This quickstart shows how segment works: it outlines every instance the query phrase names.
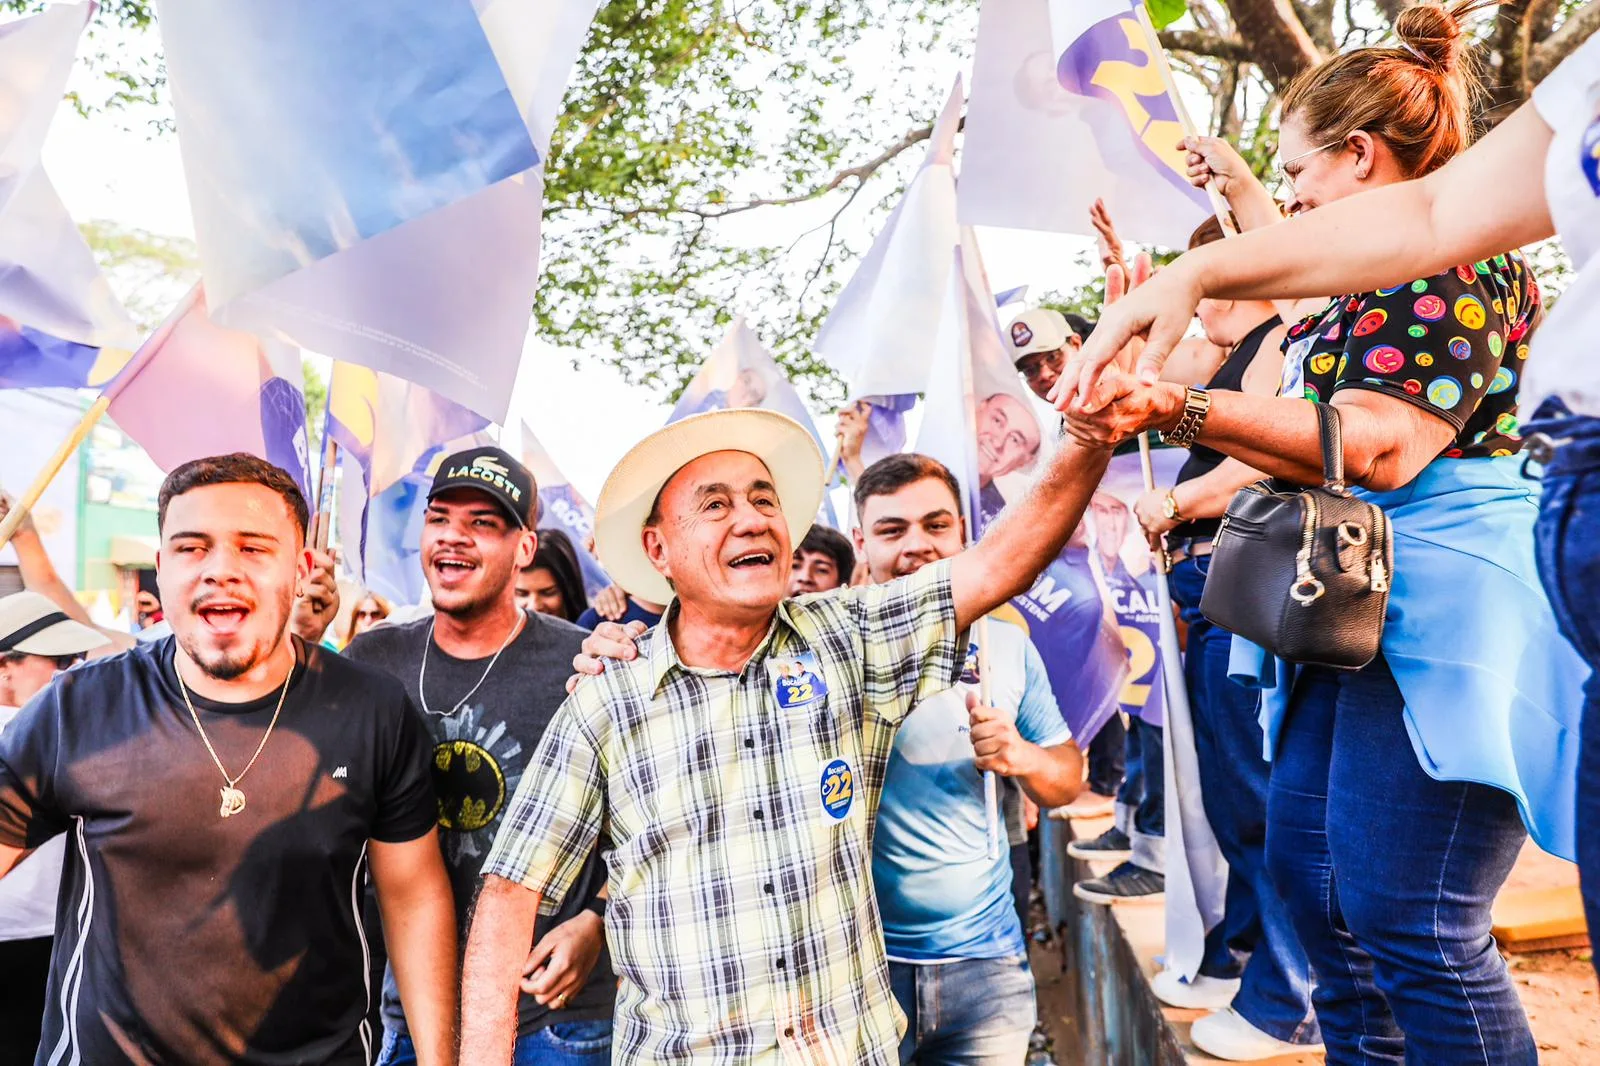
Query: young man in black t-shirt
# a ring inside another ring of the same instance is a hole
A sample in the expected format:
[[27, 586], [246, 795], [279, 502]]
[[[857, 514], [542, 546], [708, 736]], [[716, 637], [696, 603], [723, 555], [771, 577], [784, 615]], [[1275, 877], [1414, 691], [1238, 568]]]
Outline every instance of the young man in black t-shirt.
[[437, 839], [426, 734], [402, 687], [378, 671], [351, 664], [287, 634], [291, 605], [310, 572], [305, 501], [288, 474], [252, 456], [237, 454], [187, 463], [169, 475], [160, 493], [158, 579], [172, 636], [60, 675], [0, 736], [0, 875], [54, 835], [69, 835], [39, 1063], [326, 1064], [354, 1066], [372, 1061], [361, 893], [369, 872], [392, 930], [389, 947], [426, 1063], [453, 1063], [457, 953], [451, 894]]
[[[456, 912], [463, 935], [483, 864], [523, 771], [565, 695], [564, 684], [586, 631], [561, 619], [518, 609], [515, 597], [516, 576], [534, 558], [537, 490], [531, 472], [499, 448], [477, 448], [445, 457], [431, 488], [421, 536], [420, 557], [434, 609], [432, 616], [411, 623], [374, 628], [351, 643], [345, 655], [393, 674], [421, 708], [432, 739], [432, 765], [443, 848], [455, 891]], [[517, 1061], [556, 1066], [608, 1063], [617, 981], [604, 950], [605, 870], [597, 848], [586, 860], [579, 885], [554, 915], [539, 922], [518, 1009]], [[382, 1066], [413, 1063], [411, 1001], [391, 976], [384, 981]]]

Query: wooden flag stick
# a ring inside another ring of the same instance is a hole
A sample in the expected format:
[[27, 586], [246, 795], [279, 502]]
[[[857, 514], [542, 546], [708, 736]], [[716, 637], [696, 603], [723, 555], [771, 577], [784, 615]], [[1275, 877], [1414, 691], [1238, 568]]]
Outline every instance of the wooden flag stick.
[[[1166, 93], [1172, 104], [1186, 137], [1197, 137], [1201, 135], [1181, 97], [1168, 58], [1150, 18], [1145, 4], [1141, 2], [1136, 5], [1136, 14], [1145, 36], [1151, 59], [1161, 76]], [[1206, 192], [1225, 236], [1235, 236], [1241, 231], [1231, 209], [1213, 181], [1206, 184]]]
[[[1001, 855], [1000, 840], [1001, 831], [997, 775], [992, 771], [985, 771], [984, 776], [985, 808], [988, 833], [988, 858], [996, 861]], [[980, 700], [985, 707], [992, 707], [991, 684], [989, 670], [989, 618], [983, 615], [976, 624], [977, 647]]]
[[106, 412], [112, 400], [112, 395], [103, 392], [86, 411], [78, 423], [48, 460], [34, 480], [14, 503], [4, 520], [0, 520], [0, 548], [7, 544], [16, 530], [73, 453], [86, 438]]
[[316, 514], [313, 524], [313, 548], [319, 552], [326, 551], [331, 532], [332, 509], [335, 493], [334, 465], [337, 461], [338, 447], [337, 442], [325, 427], [321, 464], [318, 477], [316, 501]]

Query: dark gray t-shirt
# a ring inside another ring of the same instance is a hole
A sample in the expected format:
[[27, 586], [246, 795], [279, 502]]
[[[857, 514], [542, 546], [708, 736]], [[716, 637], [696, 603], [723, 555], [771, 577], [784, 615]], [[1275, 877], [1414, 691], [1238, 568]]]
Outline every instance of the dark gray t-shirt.
[[[382, 669], [398, 678], [418, 707], [430, 708], [423, 716], [434, 745], [431, 766], [439, 807], [440, 838], [453, 884], [459, 926], [465, 939], [468, 913], [480, 880], [480, 872], [510, 799], [549, 722], [566, 697], [565, 684], [586, 631], [563, 620], [531, 613], [523, 630], [484, 677], [491, 659], [459, 660], [429, 642], [431, 618], [375, 629], [358, 637], [344, 652], [349, 658]], [[586, 984], [561, 1012], [551, 1012], [524, 994], [519, 1003], [519, 1035], [527, 1035], [553, 1023], [612, 1018], [617, 983], [605, 950]], [[579, 914], [605, 885], [605, 868], [597, 849], [557, 915], [538, 922], [536, 937]], [[391, 972], [384, 980], [383, 1015], [386, 1027], [405, 1032], [404, 1018]], [[419, 672], [427, 646], [426, 693], [419, 693]], [[459, 711], [447, 715], [482, 678], [483, 682]]]

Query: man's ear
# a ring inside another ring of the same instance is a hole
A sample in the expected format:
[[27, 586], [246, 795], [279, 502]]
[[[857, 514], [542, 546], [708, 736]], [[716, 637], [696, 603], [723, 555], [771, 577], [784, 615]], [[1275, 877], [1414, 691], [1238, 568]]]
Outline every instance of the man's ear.
[[297, 563], [295, 589], [295, 597], [300, 599], [305, 593], [305, 586], [316, 564], [312, 548], [309, 544], [303, 544]]
[[863, 530], [858, 526], [852, 527], [852, 536], [855, 549], [858, 559], [865, 555], [865, 540]]
[[672, 576], [670, 566], [669, 552], [665, 540], [658, 527], [648, 526], [642, 532], [642, 543], [647, 557], [656, 570], [670, 581]]
[[532, 564], [537, 550], [538, 542], [537, 532], [532, 529], [526, 529], [521, 532], [516, 553], [516, 570], [520, 572]]

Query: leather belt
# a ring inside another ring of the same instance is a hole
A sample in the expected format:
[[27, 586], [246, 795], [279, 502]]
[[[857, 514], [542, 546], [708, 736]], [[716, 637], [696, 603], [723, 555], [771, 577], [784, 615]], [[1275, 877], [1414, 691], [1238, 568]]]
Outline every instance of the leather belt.
[[1212, 538], [1196, 538], [1178, 542], [1175, 546], [1169, 547], [1168, 557], [1171, 566], [1175, 566], [1187, 559], [1196, 559], [1209, 556], [1213, 553], [1214, 545]]

